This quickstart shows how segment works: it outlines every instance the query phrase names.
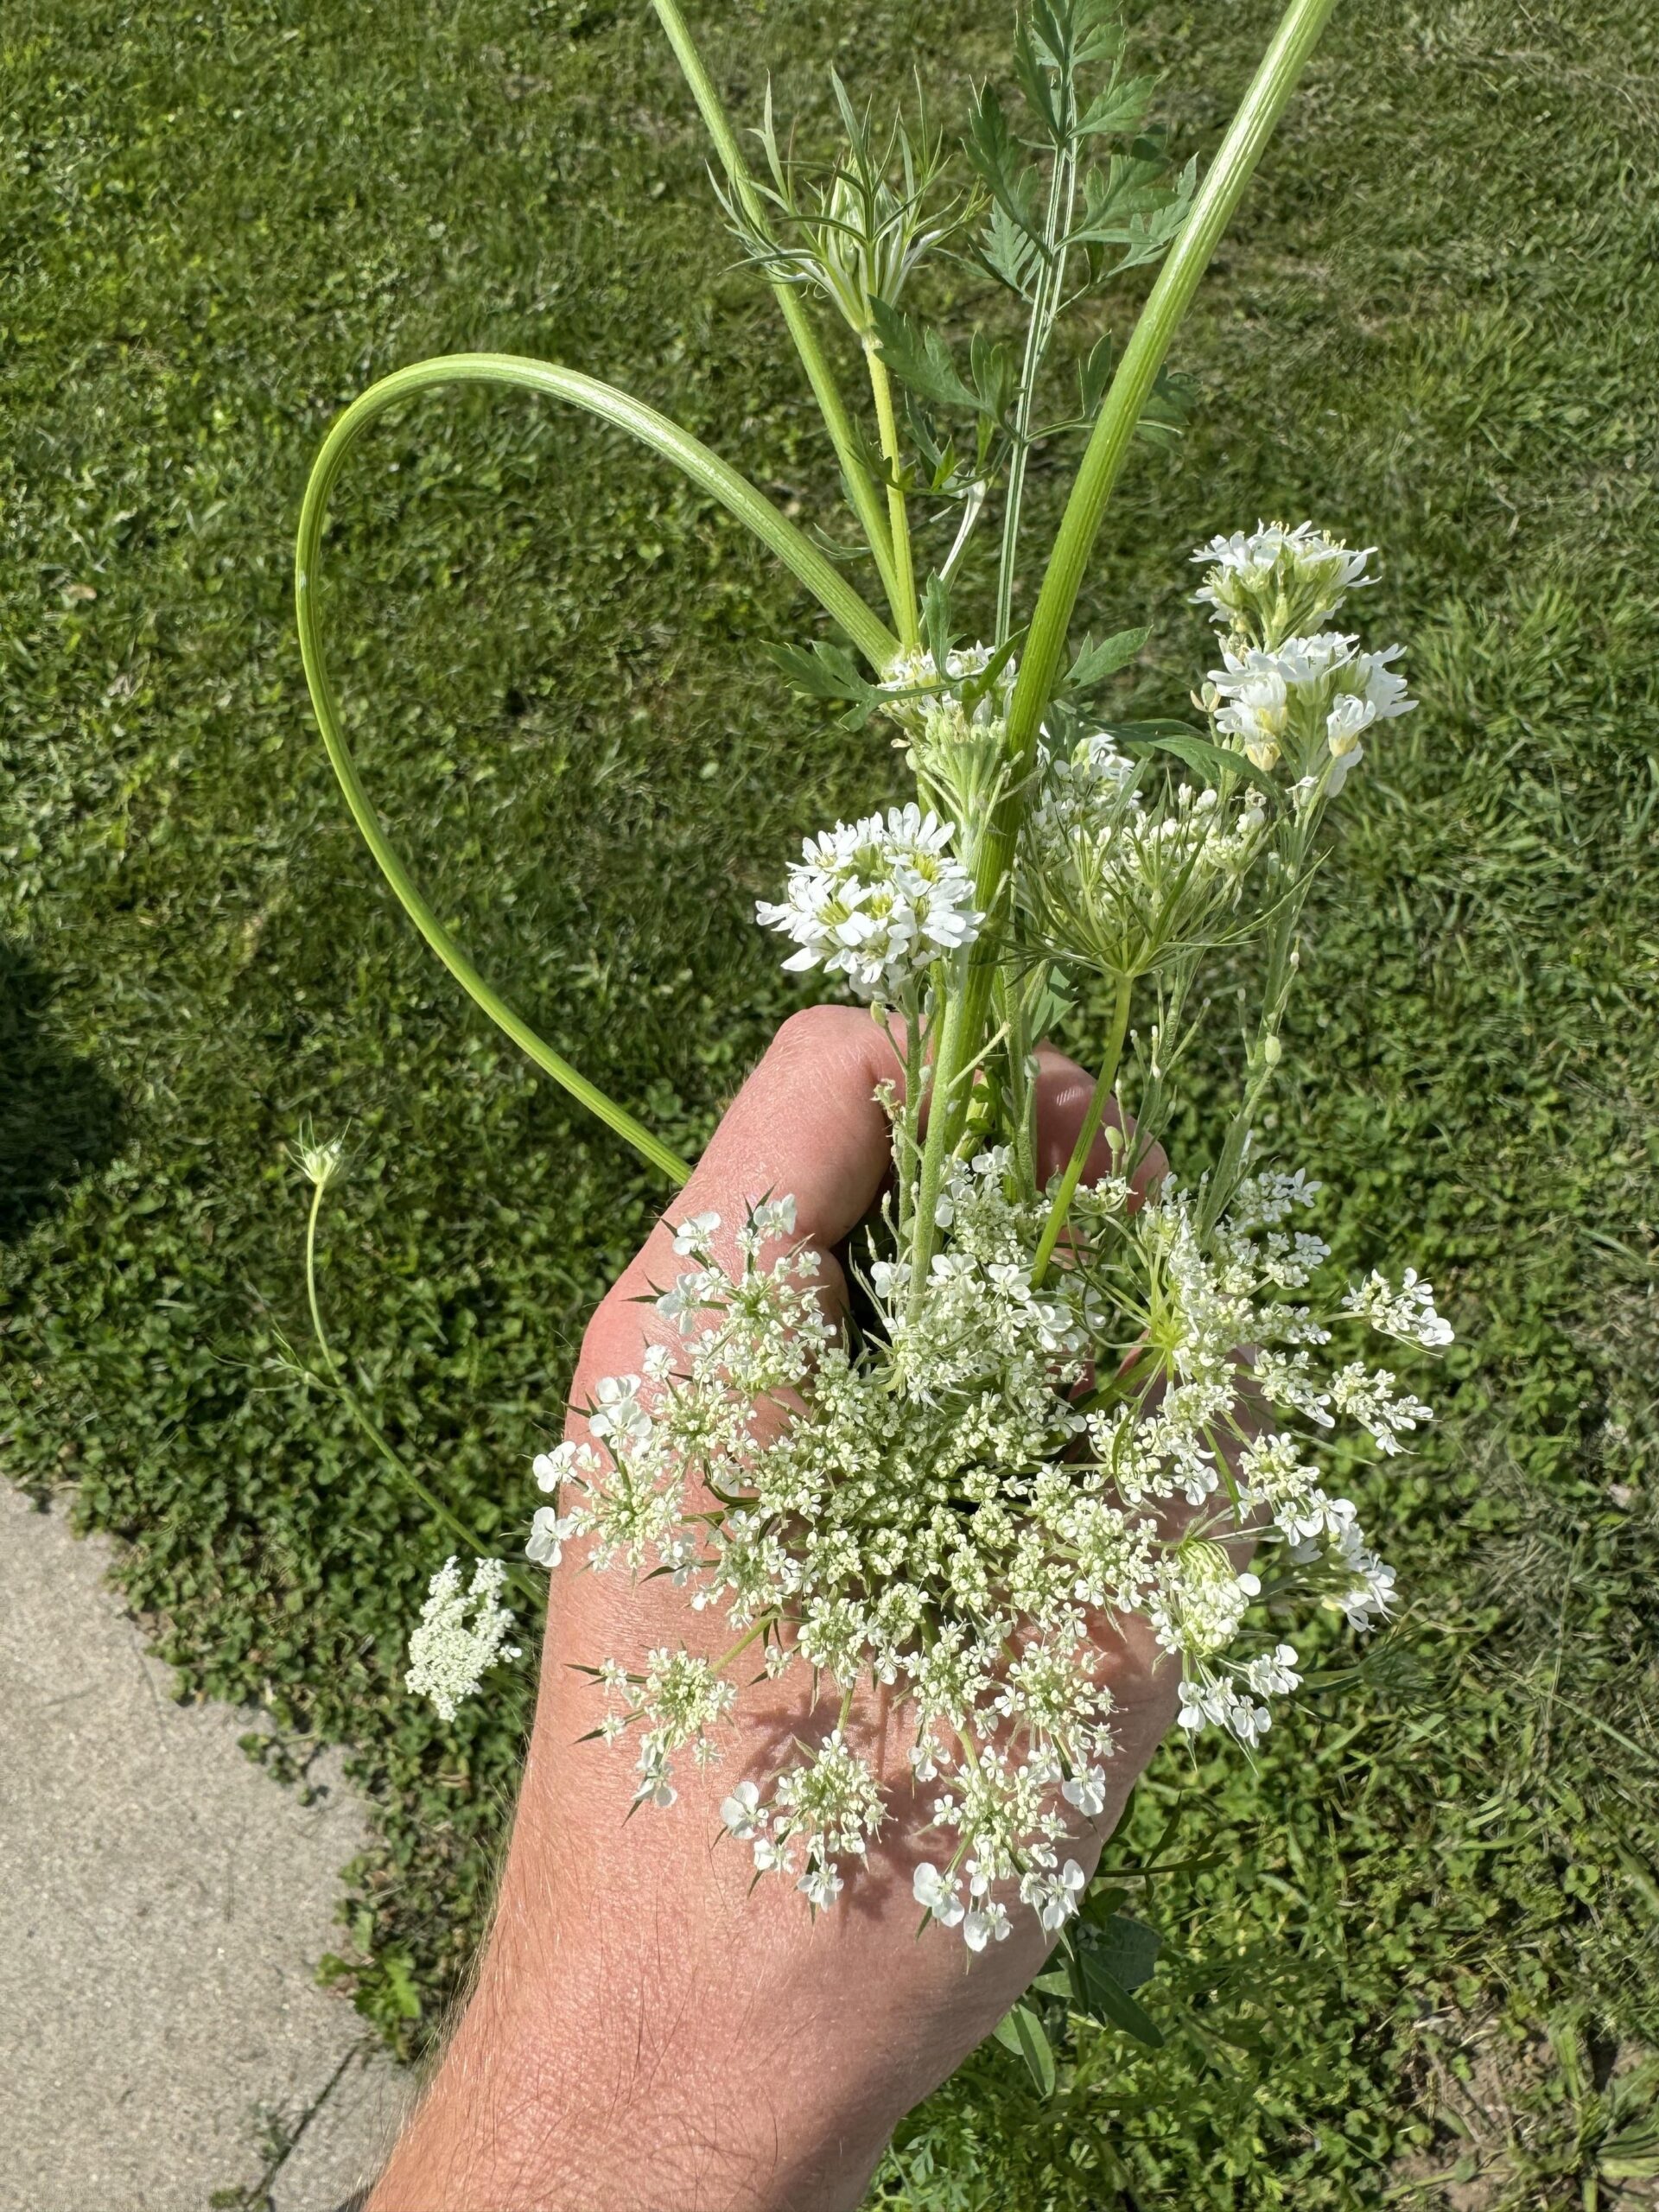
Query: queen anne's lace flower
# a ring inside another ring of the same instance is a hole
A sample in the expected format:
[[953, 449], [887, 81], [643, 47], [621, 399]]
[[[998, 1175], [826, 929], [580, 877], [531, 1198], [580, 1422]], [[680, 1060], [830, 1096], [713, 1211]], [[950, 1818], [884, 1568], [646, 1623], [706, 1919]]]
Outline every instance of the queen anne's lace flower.
[[499, 1662], [517, 1660], [520, 1649], [505, 1641], [513, 1624], [513, 1615], [497, 1602], [508, 1570], [499, 1560], [478, 1560], [469, 1589], [463, 1592], [458, 1560], [452, 1556], [432, 1579], [419, 1625], [410, 1633], [406, 1686], [412, 1694], [427, 1697], [444, 1720], [453, 1720], [461, 1702], [478, 1693], [483, 1675]]
[[[727, 1616], [739, 1649], [759, 1642], [765, 1674], [810, 1668], [827, 1695], [877, 1683], [914, 1721], [912, 1766], [944, 1848], [915, 1872], [917, 1901], [976, 1949], [1006, 1937], [1012, 1897], [1054, 1933], [1075, 1909], [1084, 1881], [1065, 1849], [1070, 1821], [1104, 1813], [1115, 1713], [1092, 1624], [1140, 1613], [1183, 1667], [1182, 1727], [1217, 1726], [1253, 1746], [1300, 1678], [1294, 1646], [1253, 1648], [1249, 1623], [1262, 1584], [1229, 1544], [1248, 1520], [1283, 1562], [1274, 1569], [1362, 1628], [1389, 1611], [1393, 1575], [1366, 1543], [1352, 1503], [1322, 1486], [1319, 1457], [1327, 1432], [1351, 1420], [1388, 1452], [1428, 1409], [1362, 1363], [1325, 1374], [1310, 1349], [1329, 1337], [1285, 1293], [1307, 1287], [1325, 1247], [1294, 1223], [1318, 1195], [1303, 1174], [1257, 1171], [1211, 1229], [1173, 1189], [1138, 1203], [1121, 1179], [1089, 1186], [1077, 1211], [1070, 1263], [1034, 1285], [1031, 1262], [1045, 1204], [1016, 1197], [1008, 1148], [950, 1161], [941, 1195], [944, 1232], [916, 1306], [905, 1248], [866, 1271], [874, 1319], [859, 1343], [825, 1319], [816, 1296], [817, 1254], [786, 1243], [795, 1216], [785, 1196], [756, 1201], [716, 1259], [720, 1220], [706, 1213], [678, 1224], [674, 1245], [696, 1285], [658, 1301], [680, 1325], [680, 1350], [651, 1375], [604, 1379], [588, 1414], [607, 1449], [566, 1444], [537, 1466], [558, 1501], [556, 1542], [582, 1535], [598, 1560], [669, 1570]], [[834, 1905], [884, 1827], [887, 1795], [843, 1706], [841, 1723], [730, 1790], [721, 1819], [760, 1873], [785, 1875], [816, 1910]], [[714, 1759], [737, 1694], [731, 1675], [690, 1653], [663, 1649], [639, 1674], [607, 1663], [607, 1737], [638, 1730], [637, 1802], [673, 1803], [678, 1758]], [[1122, 1325], [1104, 1285], [1141, 1281], [1160, 1361], [1140, 1387], [1130, 1371], [1085, 1415], [1074, 1395]], [[1356, 1317], [1421, 1327], [1433, 1302], [1412, 1278], [1398, 1294], [1375, 1281], [1349, 1298]], [[1278, 1427], [1252, 1434], [1246, 1391], [1279, 1408]], [[1219, 1484], [1217, 1439], [1230, 1441], [1237, 1502]], [[709, 1494], [728, 1503], [711, 1520], [687, 1504]]]
[[[1367, 1449], [1383, 1480], [1430, 1410], [1341, 1333], [1359, 1327], [1432, 1349], [1451, 1339], [1427, 1282], [1371, 1276], [1333, 1301], [1323, 1295], [1330, 1249], [1307, 1222], [1319, 1186], [1250, 1160], [1249, 1116], [1274, 1065], [1313, 828], [1373, 726], [1412, 710], [1393, 645], [1375, 652], [1328, 625], [1370, 558], [1313, 529], [1268, 524], [1201, 550], [1224, 660], [1199, 696], [1216, 744], [1167, 725], [1082, 734], [1075, 698], [1060, 695], [1029, 753], [1009, 747], [1012, 671], [982, 645], [896, 660], [879, 690], [926, 799], [813, 838], [761, 921], [793, 941], [787, 967], [840, 976], [888, 1020], [914, 1096], [877, 1090], [893, 1123], [893, 1191], [842, 1257], [853, 1298], [843, 1319], [787, 1192], [757, 1193], [736, 1222], [706, 1210], [678, 1219], [655, 1300], [658, 1338], [578, 1409], [587, 1433], [538, 1456], [527, 1556], [552, 1567], [575, 1541], [594, 1568], [670, 1578], [693, 1613], [724, 1616], [721, 1633], [594, 1665], [600, 1738], [631, 1745], [637, 1807], [671, 1808], [693, 1770], [721, 1759], [744, 1686], [798, 1678], [791, 1718], [720, 1802], [727, 1843], [823, 1911], [857, 1888], [889, 1818], [872, 1703], [909, 1745], [903, 1800], [922, 1804], [929, 1856], [913, 1870], [916, 1903], [976, 1951], [1007, 1939], [1015, 1910], [1059, 1934], [1087, 1888], [1075, 1839], [1115, 1798], [1110, 1631], [1138, 1619], [1179, 1671], [1179, 1726], [1259, 1745], [1302, 1669], [1277, 1620], [1298, 1599], [1367, 1630], [1392, 1611], [1395, 1582], [1335, 1473]], [[1207, 1186], [1147, 1185], [1119, 1147], [1113, 1175], [1035, 1187], [1030, 1047], [1069, 973], [1113, 978], [1120, 1027], [1157, 1102], [1202, 953], [1275, 925], [1246, 1108]], [[449, 1561], [411, 1641], [410, 1681], [450, 1713], [507, 1648], [499, 1567], [482, 1563], [466, 1596]], [[990, 925], [995, 1034], [969, 1040], [952, 1106], [934, 1092], [968, 963], [955, 958]], [[983, 867], [992, 830], [1014, 853], [988, 925], [964, 861]], [[1129, 996], [1138, 995], [1153, 1024], [1129, 1029]]]
[[758, 919], [792, 938], [799, 948], [783, 965], [794, 972], [819, 968], [842, 977], [865, 999], [893, 1001], [925, 974], [933, 961], [971, 944], [983, 918], [972, 906], [972, 881], [950, 849], [955, 831], [912, 803], [805, 841], [802, 861], [791, 869], [783, 902], [758, 904]]

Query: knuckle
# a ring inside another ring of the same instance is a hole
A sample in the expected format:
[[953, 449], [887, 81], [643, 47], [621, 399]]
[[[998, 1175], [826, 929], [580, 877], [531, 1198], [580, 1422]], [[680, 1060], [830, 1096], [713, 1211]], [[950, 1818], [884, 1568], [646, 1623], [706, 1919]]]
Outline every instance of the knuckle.
[[819, 1059], [843, 1050], [849, 1039], [865, 1026], [868, 1018], [853, 1007], [823, 1004], [800, 1008], [787, 1017], [776, 1033], [767, 1057], [778, 1056], [790, 1061]]

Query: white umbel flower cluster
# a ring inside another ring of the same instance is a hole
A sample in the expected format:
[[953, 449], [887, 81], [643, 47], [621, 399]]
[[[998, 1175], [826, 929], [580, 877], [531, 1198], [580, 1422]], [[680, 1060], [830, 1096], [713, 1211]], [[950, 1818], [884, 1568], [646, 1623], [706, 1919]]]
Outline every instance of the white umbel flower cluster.
[[1258, 768], [1272, 769], [1288, 748], [1302, 774], [1313, 778], [1320, 773], [1320, 753], [1329, 753], [1329, 764], [1323, 768], [1325, 796], [1334, 796], [1362, 755], [1361, 735], [1375, 721], [1396, 718], [1414, 709], [1404, 680], [1390, 665], [1404, 650], [1395, 645], [1374, 653], [1359, 650], [1357, 637], [1334, 632], [1287, 639], [1277, 648], [1224, 646], [1224, 668], [1211, 671], [1209, 681], [1222, 704], [1215, 717], [1217, 732], [1237, 740], [1243, 751]]
[[861, 997], [886, 1003], [900, 1001], [935, 960], [972, 943], [983, 918], [974, 910], [972, 881], [952, 850], [954, 830], [912, 803], [807, 839], [801, 861], [791, 868], [783, 901], [758, 903], [759, 921], [791, 937], [799, 949], [783, 963], [791, 972], [818, 969], [843, 978]]
[[[816, 1910], [833, 1904], [884, 1827], [887, 1802], [854, 1693], [878, 1688], [914, 1729], [913, 1767], [942, 1847], [916, 1873], [917, 1899], [976, 1949], [1002, 1938], [1022, 1903], [1053, 1933], [1076, 1909], [1084, 1883], [1067, 1838], [1104, 1808], [1114, 1718], [1098, 1624], [1143, 1616], [1183, 1669], [1183, 1727], [1217, 1726], [1253, 1745], [1300, 1679], [1294, 1645], [1250, 1626], [1264, 1585], [1239, 1548], [1275, 1548], [1275, 1605], [1297, 1590], [1364, 1627], [1389, 1611], [1393, 1576], [1367, 1545], [1351, 1501], [1326, 1489], [1319, 1460], [1344, 1419], [1382, 1444], [1428, 1411], [1360, 1362], [1330, 1374], [1313, 1361], [1338, 1328], [1433, 1311], [1427, 1286], [1362, 1287], [1322, 1319], [1300, 1300], [1328, 1257], [1323, 1242], [1292, 1221], [1316, 1194], [1300, 1174], [1248, 1177], [1215, 1230], [1173, 1188], [1140, 1204], [1121, 1179], [1079, 1192], [1066, 1263], [1035, 1284], [1032, 1261], [1046, 1206], [1018, 1197], [1006, 1147], [949, 1163], [941, 1236], [916, 1304], [906, 1244], [862, 1270], [874, 1319], [858, 1338], [823, 1318], [811, 1249], [777, 1245], [794, 1223], [787, 1200], [757, 1203], [739, 1230], [734, 1270], [715, 1259], [712, 1215], [681, 1224], [676, 1249], [687, 1265], [657, 1301], [679, 1332], [678, 1355], [599, 1384], [587, 1418], [605, 1448], [566, 1445], [545, 1464], [563, 1529], [588, 1541], [593, 1564], [676, 1574], [697, 1605], [725, 1613], [745, 1676], [798, 1669], [841, 1706], [834, 1725], [799, 1729], [771, 1776], [741, 1779], [722, 1804], [722, 1821], [762, 1873], [788, 1877]], [[718, 1669], [688, 1653], [659, 1652], [641, 1675], [607, 1664], [605, 1735], [639, 1731], [638, 1802], [671, 1803], [676, 1758], [715, 1759], [737, 1694]]]
[[1412, 712], [1404, 679], [1391, 666], [1404, 650], [1396, 644], [1375, 652], [1362, 650], [1357, 635], [1318, 628], [1341, 606], [1349, 591], [1376, 582], [1363, 573], [1373, 548], [1356, 552], [1305, 523], [1292, 528], [1275, 523], [1259, 524], [1256, 532], [1214, 539], [1191, 556], [1209, 565], [1197, 600], [1209, 604], [1224, 636], [1222, 668], [1211, 671], [1205, 693], [1218, 737], [1236, 746], [1259, 770], [1270, 771], [1287, 760], [1294, 788], [1303, 799], [1333, 798], [1363, 757], [1362, 734], [1374, 724]]
[[419, 1625], [410, 1633], [405, 1686], [412, 1694], [427, 1697], [444, 1720], [454, 1720], [460, 1704], [478, 1692], [484, 1675], [497, 1663], [518, 1660], [521, 1650], [505, 1640], [514, 1624], [512, 1614], [498, 1603], [508, 1569], [500, 1560], [479, 1559], [468, 1589], [463, 1591], [458, 1560], [452, 1556], [431, 1580]]
[[1259, 523], [1255, 532], [1219, 535], [1192, 554], [1192, 562], [1206, 564], [1206, 577], [1193, 600], [1210, 605], [1221, 626], [1257, 629], [1285, 637], [1294, 634], [1338, 609], [1351, 589], [1364, 588], [1376, 581], [1363, 573], [1375, 547], [1355, 551], [1306, 521], [1292, 529], [1282, 523]]

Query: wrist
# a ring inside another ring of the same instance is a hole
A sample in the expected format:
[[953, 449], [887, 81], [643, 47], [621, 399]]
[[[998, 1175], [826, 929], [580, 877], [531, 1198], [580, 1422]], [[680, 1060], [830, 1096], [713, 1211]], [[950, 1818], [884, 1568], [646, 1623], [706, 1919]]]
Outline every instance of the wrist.
[[[895, 2124], [917, 2093], [903, 2089], [914, 2055], [828, 2031], [823, 2006], [801, 2000], [803, 1978], [771, 1943], [769, 1894], [745, 1897], [742, 1916], [639, 1911], [640, 1900], [623, 1898], [607, 1908], [562, 1879], [552, 1891], [531, 1876], [517, 1847], [474, 1995], [426, 2098], [367, 2208], [377, 2212], [854, 2212]], [[834, 1944], [814, 1945], [816, 1974], [835, 1972]]]

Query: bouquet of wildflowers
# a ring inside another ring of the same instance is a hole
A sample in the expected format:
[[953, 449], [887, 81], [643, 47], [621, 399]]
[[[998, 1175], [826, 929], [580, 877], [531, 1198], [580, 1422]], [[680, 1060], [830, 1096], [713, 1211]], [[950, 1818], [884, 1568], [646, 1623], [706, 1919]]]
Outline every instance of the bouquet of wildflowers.
[[[747, 1681], [799, 1669], [840, 1697], [842, 1725], [734, 1784], [721, 1816], [758, 1870], [830, 1908], [888, 1816], [884, 1786], [845, 1725], [861, 1684], [908, 1715], [937, 1847], [915, 1872], [918, 1904], [976, 1950], [1007, 1935], [1011, 1899], [1059, 1931], [1084, 1889], [1067, 1824], [1101, 1811], [1116, 1724], [1098, 1630], [1138, 1616], [1180, 1669], [1180, 1725], [1255, 1743], [1300, 1678], [1289, 1609], [1327, 1607], [1362, 1631], [1389, 1612], [1394, 1578], [1325, 1470], [1344, 1430], [1393, 1455], [1428, 1412], [1369, 1351], [1376, 1336], [1433, 1347], [1450, 1338], [1426, 1281], [1329, 1282], [1315, 1183], [1257, 1149], [1325, 813], [1390, 721], [1411, 709], [1395, 645], [1375, 649], [1351, 630], [1373, 557], [1306, 522], [1218, 537], [1192, 556], [1216, 647], [1179, 718], [1116, 721], [1103, 692], [1147, 633], [1070, 638], [1074, 602], [1104, 505], [1135, 437], [1174, 435], [1183, 397], [1163, 365], [1171, 335], [1332, 3], [1294, 0], [1206, 176], [1171, 164], [1109, 0], [1029, 0], [1014, 33], [1015, 102], [980, 90], [955, 155], [924, 125], [878, 127], [838, 82], [839, 143], [817, 164], [779, 139], [768, 100], [750, 164], [671, 0], [654, 3], [714, 139], [721, 203], [743, 254], [775, 292], [823, 416], [877, 613], [836, 560], [704, 446], [626, 395], [550, 364], [461, 355], [389, 377], [335, 425], [307, 498], [297, 563], [302, 635], [319, 717], [358, 821], [420, 928], [467, 988], [536, 1058], [673, 1178], [690, 1171], [501, 1004], [424, 901], [387, 841], [343, 741], [317, 632], [314, 587], [326, 499], [352, 438], [381, 408], [428, 384], [472, 379], [524, 384], [629, 429], [739, 513], [817, 596], [841, 634], [776, 647], [779, 676], [823, 712], [889, 730], [914, 797], [810, 838], [757, 920], [787, 943], [785, 966], [865, 1003], [893, 1043], [891, 1185], [848, 1255], [854, 1311], [827, 1319], [787, 1192], [756, 1192], [722, 1262], [712, 1214], [680, 1217], [658, 1308], [676, 1327], [584, 1408], [590, 1437], [539, 1457], [528, 1558], [549, 1567], [579, 1537], [594, 1572], [671, 1574], [731, 1629], [722, 1658], [663, 1649], [639, 1672], [593, 1655], [606, 1734], [631, 1746], [640, 1803], [671, 1806], [682, 1761], [714, 1762]], [[1225, 1141], [1191, 1181], [1149, 1171], [1205, 1001], [1205, 962], [1251, 943], [1259, 988]], [[499, 1562], [481, 1562], [468, 1588], [451, 1560], [412, 1638], [410, 1681], [448, 1712], [510, 1649]], [[1039, 1175], [1034, 1048], [1073, 1001], [1105, 1007], [1094, 1092], [1067, 1163]], [[1084, 454], [1028, 626], [1014, 623], [1031, 456], [1071, 436]], [[1001, 332], [954, 342], [917, 310], [918, 270], [946, 251], [1001, 294]], [[1119, 271], [1156, 261], [1162, 269], [1122, 358], [1087, 327], [1091, 302]], [[867, 390], [861, 421], [823, 332]], [[1082, 325], [1066, 385], [1063, 332]], [[1110, 1172], [1087, 1173], [1103, 1131]]]

